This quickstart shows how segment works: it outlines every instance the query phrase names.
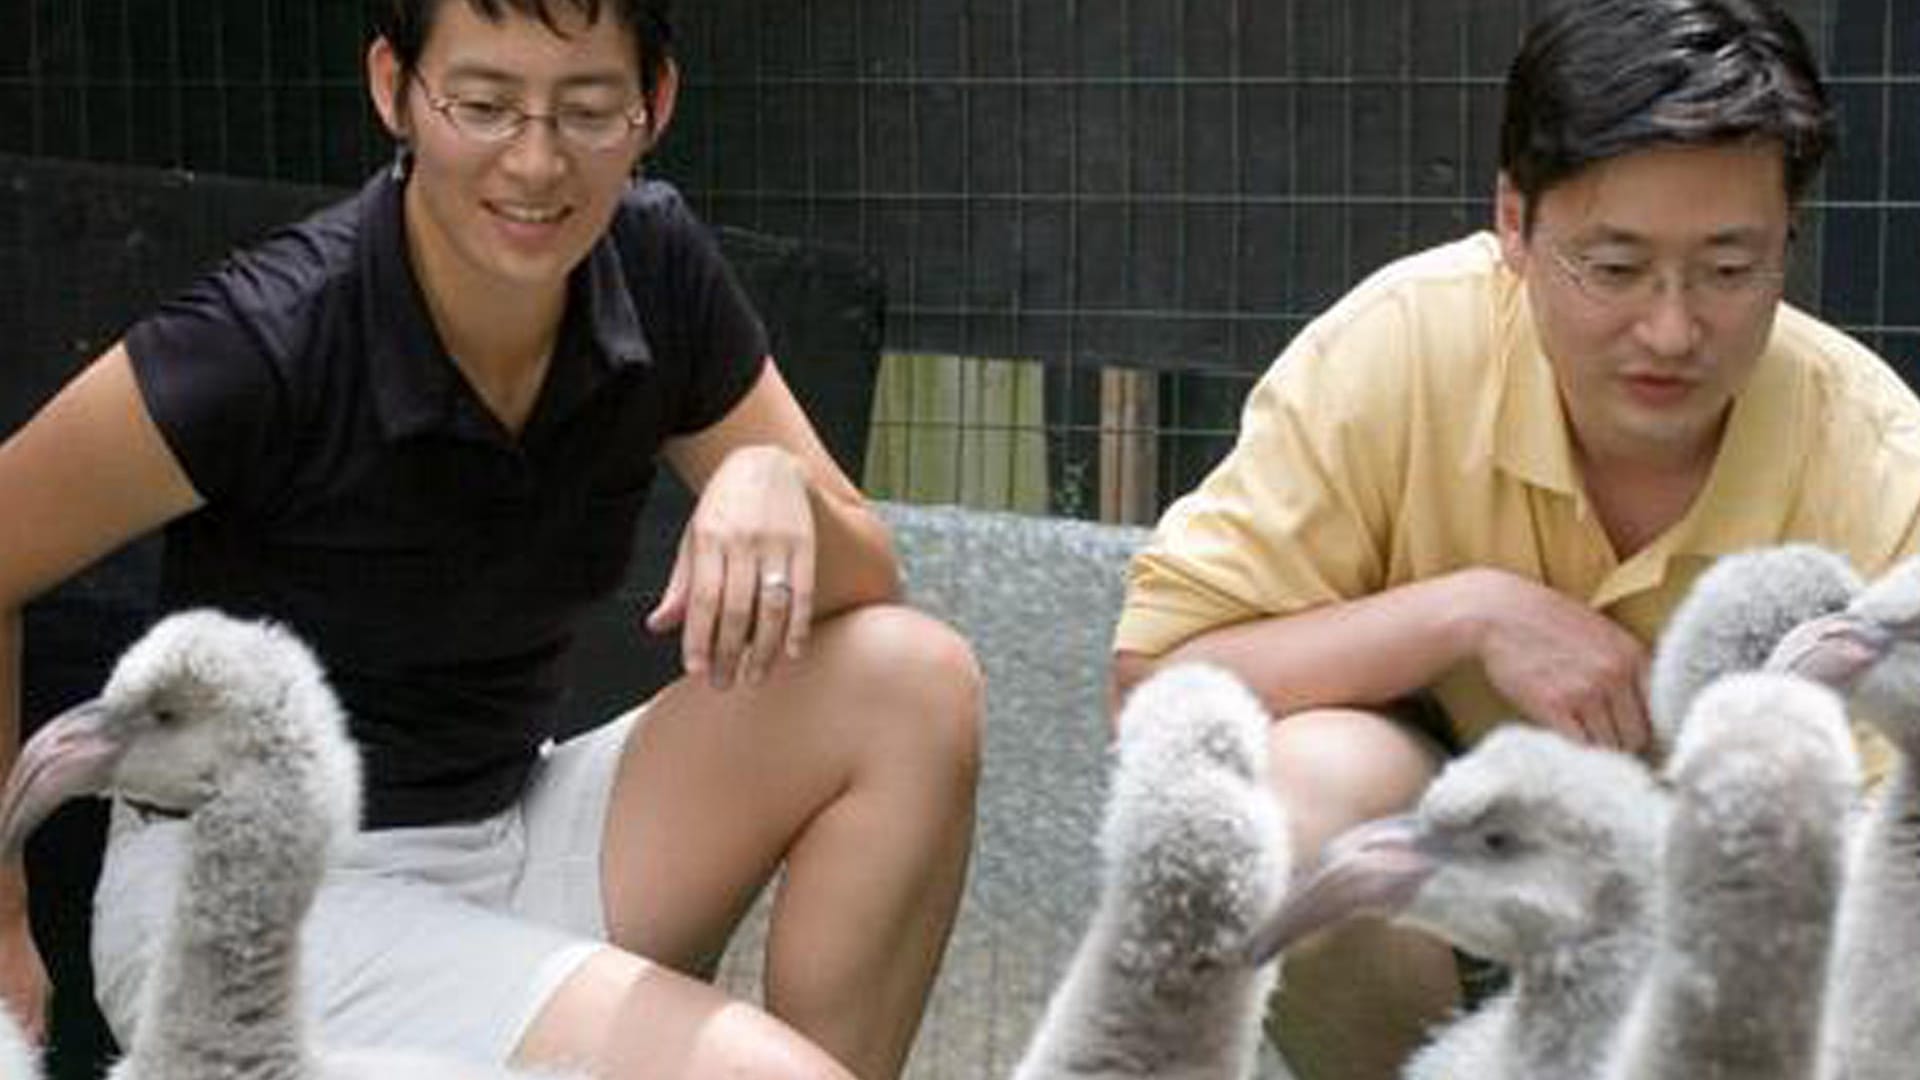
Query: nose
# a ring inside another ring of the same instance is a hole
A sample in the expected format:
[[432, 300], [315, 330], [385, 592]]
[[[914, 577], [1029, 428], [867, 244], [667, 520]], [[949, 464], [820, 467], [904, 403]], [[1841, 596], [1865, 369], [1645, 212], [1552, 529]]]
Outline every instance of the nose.
[[569, 159], [561, 143], [557, 126], [552, 117], [529, 116], [526, 124], [507, 145], [501, 159], [502, 165], [512, 174], [531, 184], [551, 182], [564, 174], [569, 167]]
[[1691, 292], [1681, 280], [1673, 279], [1662, 283], [1649, 305], [1636, 321], [1634, 334], [1646, 348], [1656, 356], [1677, 358], [1686, 356], [1696, 348], [1701, 338], [1701, 324], [1691, 305]]

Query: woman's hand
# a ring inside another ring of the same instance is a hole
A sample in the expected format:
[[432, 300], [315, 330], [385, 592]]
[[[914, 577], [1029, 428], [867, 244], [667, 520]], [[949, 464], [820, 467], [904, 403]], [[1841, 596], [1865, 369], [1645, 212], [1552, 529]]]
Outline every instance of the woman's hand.
[[795, 455], [775, 445], [752, 445], [731, 452], [704, 486], [681, 540], [672, 573], [662, 599], [645, 621], [655, 634], [681, 629], [684, 668], [690, 676], [705, 673], [716, 689], [728, 689], [740, 675], [751, 685], [761, 682], [781, 655], [793, 660], [802, 656], [812, 620], [816, 548], [815, 526], [806, 471]]
[[49, 988], [48, 978], [41, 958], [31, 936], [25, 910], [0, 914], [0, 1007], [10, 1011], [27, 1037], [36, 1042], [44, 1042], [46, 1018], [45, 1011]]

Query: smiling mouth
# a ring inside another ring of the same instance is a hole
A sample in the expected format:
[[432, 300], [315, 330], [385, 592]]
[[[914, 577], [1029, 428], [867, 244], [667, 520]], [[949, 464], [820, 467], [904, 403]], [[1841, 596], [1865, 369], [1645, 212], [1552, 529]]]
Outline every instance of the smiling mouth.
[[549, 207], [539, 208], [516, 206], [497, 203], [487, 203], [487, 208], [493, 213], [515, 223], [531, 225], [546, 225], [556, 223], [569, 215], [570, 209], [566, 207]]

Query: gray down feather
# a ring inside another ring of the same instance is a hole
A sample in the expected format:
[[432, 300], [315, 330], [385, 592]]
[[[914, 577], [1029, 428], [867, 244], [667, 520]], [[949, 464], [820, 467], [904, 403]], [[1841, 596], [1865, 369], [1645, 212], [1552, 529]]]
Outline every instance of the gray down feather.
[[[299, 1002], [299, 930], [334, 849], [359, 824], [360, 768], [340, 706], [311, 650], [284, 627], [197, 609], [161, 620], [119, 659], [100, 697], [49, 722], [22, 751], [22, 759], [61, 766], [18, 769], [8, 794], [7, 843], [55, 800], [82, 792], [78, 784], [47, 793], [33, 790], [84, 775], [86, 790], [102, 791], [187, 820], [186, 862], [128, 1053], [109, 1073], [110, 1080], [495, 1080], [516, 1075], [496, 1068], [376, 1051], [340, 1055], [315, 1049]], [[87, 762], [60, 756], [92, 746]]]
[[1265, 780], [1268, 713], [1244, 686], [1219, 669], [1190, 665], [1165, 669], [1137, 687], [1124, 708], [1101, 840], [1103, 882], [1097, 908], [1014, 1073], [1015, 1080], [1239, 1080], [1252, 1072], [1265, 1002], [1275, 981], [1274, 966], [1243, 963], [1241, 944], [1256, 919], [1272, 906], [1290, 870], [1286, 824]]
[[1859, 768], [1841, 701], [1832, 691], [1797, 676], [1769, 673], [1732, 674], [1701, 691], [1685, 719], [1668, 771], [1675, 801], [1663, 847], [1658, 946], [1617, 1042], [1608, 1080], [1814, 1080], [1825, 977], [1842, 883], [1847, 816], [1859, 786]]
[[1671, 617], [1656, 646], [1649, 681], [1649, 707], [1658, 745], [1669, 750], [1676, 742], [1680, 724], [1695, 695], [1721, 675], [1760, 669], [1786, 632], [1807, 619], [1844, 609], [1861, 588], [1861, 577], [1841, 555], [1811, 544], [1789, 544], [1741, 552], [1720, 558], [1699, 577]]

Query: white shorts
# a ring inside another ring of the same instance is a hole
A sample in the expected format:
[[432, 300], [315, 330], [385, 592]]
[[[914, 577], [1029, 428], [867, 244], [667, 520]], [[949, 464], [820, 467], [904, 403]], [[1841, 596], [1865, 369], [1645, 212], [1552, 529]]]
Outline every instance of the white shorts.
[[[360, 833], [335, 858], [303, 929], [302, 1002], [324, 1045], [393, 1047], [505, 1063], [548, 998], [608, 937], [600, 870], [602, 844], [616, 765], [643, 710], [636, 710], [544, 752], [519, 806], [477, 823]], [[94, 909], [92, 954], [99, 1005], [121, 1046], [131, 1045], [145, 974], [152, 966], [172, 904], [186, 828], [182, 821], [148, 820], [117, 803]]]

